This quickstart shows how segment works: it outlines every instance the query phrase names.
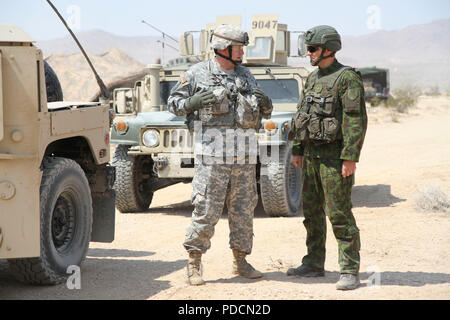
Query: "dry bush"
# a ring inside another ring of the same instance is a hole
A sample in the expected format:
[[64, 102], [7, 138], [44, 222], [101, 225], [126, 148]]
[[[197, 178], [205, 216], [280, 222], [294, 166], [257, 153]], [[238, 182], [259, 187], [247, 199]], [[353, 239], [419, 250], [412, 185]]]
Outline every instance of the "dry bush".
[[441, 92], [440, 94], [439, 86], [437, 85], [435, 85], [428, 88], [428, 90], [424, 92], [425, 95], [434, 97], [439, 96], [440, 96]]
[[421, 190], [415, 199], [416, 208], [421, 211], [432, 212], [441, 212], [450, 213], [450, 197], [446, 193], [441, 190], [439, 186], [435, 185], [429, 185]]
[[369, 99], [366, 99], [366, 103], [370, 103], [371, 108], [372, 107], [376, 107], [381, 106], [385, 103], [386, 99], [385, 98], [377, 97], [373, 97]]
[[397, 112], [402, 113], [407, 112], [408, 108], [413, 107], [417, 104], [418, 99], [421, 94], [421, 90], [414, 86], [407, 86], [407, 87], [396, 89], [392, 91], [392, 95], [384, 102], [384, 106]]

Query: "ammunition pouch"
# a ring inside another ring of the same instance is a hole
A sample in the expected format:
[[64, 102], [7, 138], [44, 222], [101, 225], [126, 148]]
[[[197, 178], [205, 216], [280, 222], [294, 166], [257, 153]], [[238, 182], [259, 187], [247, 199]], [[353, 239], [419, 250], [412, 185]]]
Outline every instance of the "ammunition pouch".
[[244, 95], [238, 92], [237, 99], [235, 117], [238, 128], [247, 129], [253, 128], [255, 130], [260, 128], [261, 122], [261, 118], [258, 105], [257, 98], [253, 95]]
[[210, 113], [213, 115], [218, 115], [228, 113], [230, 108], [230, 102], [227, 95], [227, 91], [223, 88], [219, 88], [214, 90], [213, 91], [213, 92], [215, 96], [216, 102], [211, 108]]
[[304, 112], [297, 112], [293, 120], [293, 127], [291, 131], [295, 134], [298, 140], [304, 141], [309, 140], [309, 136], [308, 127], [310, 121], [311, 115]]
[[298, 140], [304, 141], [311, 140], [317, 143], [330, 143], [339, 139], [341, 134], [340, 125], [341, 121], [335, 115], [337, 107], [337, 101], [332, 95], [323, 97], [319, 94], [312, 93], [303, 99], [302, 103], [293, 120], [293, 126], [295, 131], [295, 135]]
[[342, 108], [338, 96], [338, 88], [337, 86], [338, 80], [346, 70], [351, 69], [350, 67], [343, 67], [338, 71], [325, 77], [319, 79], [317, 75], [318, 71], [311, 73], [311, 80], [305, 90], [303, 99], [298, 106], [298, 110], [292, 122], [293, 127], [291, 137], [303, 141], [311, 140], [316, 144], [321, 144], [330, 143], [342, 139], [341, 122], [342, 124]]
[[198, 119], [201, 120], [204, 126], [232, 126], [233, 122], [233, 115], [230, 111], [230, 105], [232, 104], [232, 100], [229, 96], [228, 91], [224, 88], [217, 88], [213, 90], [215, 97], [215, 103], [210, 107], [206, 107], [198, 110]]

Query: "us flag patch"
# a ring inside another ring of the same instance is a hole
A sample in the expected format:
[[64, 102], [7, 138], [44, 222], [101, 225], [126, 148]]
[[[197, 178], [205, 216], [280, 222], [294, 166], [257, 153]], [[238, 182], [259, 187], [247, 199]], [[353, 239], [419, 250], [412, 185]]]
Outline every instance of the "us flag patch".
[[183, 72], [180, 76], [180, 83], [183, 84], [186, 82], [187, 82], [187, 78], [185, 73]]

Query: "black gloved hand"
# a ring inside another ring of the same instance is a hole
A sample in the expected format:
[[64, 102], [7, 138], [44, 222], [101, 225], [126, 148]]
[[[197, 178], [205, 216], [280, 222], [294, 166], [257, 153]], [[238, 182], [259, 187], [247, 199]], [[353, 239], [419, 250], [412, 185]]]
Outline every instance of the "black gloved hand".
[[186, 111], [191, 112], [198, 110], [205, 107], [211, 107], [215, 102], [215, 96], [213, 92], [208, 90], [203, 92], [197, 93], [191, 97], [187, 99], [185, 103], [185, 107]]
[[254, 94], [258, 100], [260, 108], [264, 116], [270, 115], [273, 109], [272, 101], [271, 100], [262, 90], [258, 88], [254, 88], [253, 90]]

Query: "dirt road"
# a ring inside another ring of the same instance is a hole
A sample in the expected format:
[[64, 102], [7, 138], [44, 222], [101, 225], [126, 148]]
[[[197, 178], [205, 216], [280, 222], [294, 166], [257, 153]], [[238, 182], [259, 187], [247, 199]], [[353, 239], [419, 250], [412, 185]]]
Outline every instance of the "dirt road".
[[450, 214], [415, 211], [414, 198], [425, 185], [437, 185], [450, 195], [450, 100], [446, 98], [422, 98], [418, 107], [406, 114], [394, 115], [380, 109], [369, 110], [369, 129], [357, 172], [353, 195], [354, 213], [361, 232], [361, 287], [354, 291], [344, 292], [335, 290], [335, 283], [339, 277], [337, 258], [337, 245], [328, 222], [326, 273], [324, 278], [311, 279], [287, 277], [285, 273], [288, 268], [299, 264], [305, 252], [305, 234], [302, 217], [284, 218], [270, 218], [265, 216], [260, 203], [255, 213], [254, 230], [254, 250], [248, 261], [265, 274], [261, 280], [247, 280], [231, 275], [231, 252], [228, 247], [228, 225], [225, 214], [217, 225], [211, 248], [203, 258], [206, 286], [190, 287], [184, 281], [187, 256], [182, 244], [192, 209], [189, 200], [191, 184], [179, 184], [157, 192], [148, 212], [135, 214], [116, 214], [116, 240], [110, 244], [92, 243], [81, 271], [81, 289], [69, 289], [65, 284], [46, 287], [34, 287], [21, 284], [12, 278], [5, 261], [0, 261], [0, 299], [237, 299], [261, 300], [270, 299], [450, 299]]

